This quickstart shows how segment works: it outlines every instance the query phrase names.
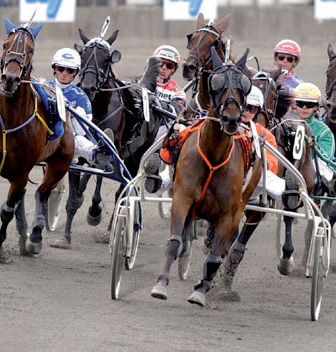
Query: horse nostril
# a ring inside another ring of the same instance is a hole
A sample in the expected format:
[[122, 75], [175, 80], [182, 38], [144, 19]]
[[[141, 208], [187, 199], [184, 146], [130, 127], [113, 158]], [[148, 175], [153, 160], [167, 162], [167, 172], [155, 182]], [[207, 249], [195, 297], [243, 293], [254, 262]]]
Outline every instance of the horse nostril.
[[14, 80], [15, 83], [19, 84], [20, 82], [20, 77], [15, 77]]

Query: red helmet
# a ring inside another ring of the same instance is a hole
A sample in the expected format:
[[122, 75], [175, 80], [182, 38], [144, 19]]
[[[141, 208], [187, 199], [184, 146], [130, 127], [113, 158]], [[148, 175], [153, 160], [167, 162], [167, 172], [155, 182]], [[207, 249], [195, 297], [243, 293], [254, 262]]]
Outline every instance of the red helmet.
[[274, 54], [281, 53], [289, 54], [295, 56], [297, 59], [297, 63], [300, 59], [301, 55], [301, 49], [299, 45], [295, 41], [287, 39], [284, 39], [277, 43], [274, 50]]

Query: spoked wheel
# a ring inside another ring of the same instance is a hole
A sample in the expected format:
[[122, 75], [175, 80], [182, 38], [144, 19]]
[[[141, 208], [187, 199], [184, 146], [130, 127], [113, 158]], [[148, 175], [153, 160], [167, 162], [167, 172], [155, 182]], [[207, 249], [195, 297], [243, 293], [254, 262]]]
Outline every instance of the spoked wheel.
[[[164, 202], [160, 201], [158, 204], [159, 212], [161, 218], [164, 219], [169, 219], [171, 215], [171, 202]], [[168, 189], [164, 191], [161, 197], [164, 198], [171, 198], [172, 194], [172, 190], [170, 189]]]
[[134, 215], [130, 214], [130, 220], [131, 222], [133, 218], [133, 236], [132, 240], [131, 253], [129, 257], [127, 254], [125, 261], [125, 266], [126, 270], [130, 270], [133, 268], [135, 261], [137, 253], [139, 242], [141, 228], [140, 209], [140, 205], [141, 204], [137, 203], [134, 208]]
[[126, 210], [122, 209], [116, 221], [116, 225], [115, 230], [113, 243], [112, 258], [112, 267], [111, 290], [111, 299], [118, 299], [123, 267], [125, 262], [126, 250], [125, 242], [126, 244], [126, 234], [127, 230], [126, 225]]
[[178, 258], [178, 272], [180, 280], [186, 280], [189, 272], [192, 252], [192, 245], [194, 237], [194, 220], [190, 219], [185, 227], [183, 231], [182, 237], [183, 245], [183, 249], [181, 254]]
[[56, 189], [52, 190], [47, 202], [46, 213], [46, 227], [48, 231], [55, 231], [59, 217], [61, 208], [62, 200], [63, 193], [65, 193], [65, 189], [64, 178], [57, 184]]
[[313, 270], [312, 276], [311, 299], [311, 321], [318, 321], [320, 311], [322, 298], [323, 282], [327, 268], [326, 242], [326, 239], [323, 235], [323, 229], [319, 229], [317, 236], [315, 240], [314, 257]]

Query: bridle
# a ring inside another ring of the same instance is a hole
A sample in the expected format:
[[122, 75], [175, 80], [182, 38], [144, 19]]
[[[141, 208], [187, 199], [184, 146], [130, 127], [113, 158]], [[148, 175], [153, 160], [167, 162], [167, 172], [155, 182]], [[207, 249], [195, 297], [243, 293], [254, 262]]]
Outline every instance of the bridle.
[[278, 102], [278, 94], [275, 95], [274, 100], [273, 108], [271, 109], [267, 108], [267, 99], [270, 92], [271, 87], [277, 91], [276, 83], [275, 82], [272, 77], [270, 77], [267, 73], [263, 72], [258, 72], [257, 74], [252, 77], [252, 81], [256, 81], [259, 80], [265, 82], [263, 96], [264, 94], [264, 103], [262, 108], [260, 109], [260, 113], [264, 114], [267, 120], [267, 124], [266, 128], [269, 127], [273, 127], [275, 124], [275, 113]]
[[[6, 41], [8, 37], [14, 33], [15, 35], [13, 41], [8, 49], [4, 48], [5, 53], [2, 58], [0, 67], [2, 72], [7, 65], [11, 62], [17, 62], [20, 67], [20, 74], [19, 76], [21, 79], [26, 77], [26, 75], [30, 72], [32, 65], [32, 58], [34, 51], [34, 47], [30, 48], [27, 48], [27, 39], [29, 36], [34, 44], [34, 37], [27, 27], [20, 27], [19, 28], [12, 30], [7, 36], [5, 40]], [[23, 50], [19, 51], [21, 41], [23, 44]]]
[[[202, 41], [208, 33], [213, 35], [217, 38], [210, 46], [215, 48], [217, 52], [221, 51], [222, 56], [225, 57], [225, 43], [221, 40], [220, 35], [210, 24], [206, 26], [201, 28], [187, 35], [187, 47], [190, 51], [188, 57], [195, 59], [196, 63], [196, 87], [199, 76], [202, 72], [206, 72], [205, 68], [212, 60], [211, 54], [209, 57], [204, 63], [202, 63], [200, 51], [200, 46]], [[197, 43], [195, 47], [191, 49], [191, 43], [193, 36], [198, 32], [200, 32], [200, 35], [198, 39]]]
[[[103, 87], [106, 82], [108, 78], [113, 76], [112, 68], [110, 64], [110, 60], [111, 56], [109, 50], [106, 45], [101, 44], [99, 41], [91, 40], [84, 46], [87, 48], [93, 48], [93, 49], [83, 68], [82, 68], [79, 73], [80, 80], [79, 87], [83, 81], [86, 74], [90, 73], [94, 74], [97, 78], [98, 83], [95, 87], [95, 92], [97, 92]], [[107, 64], [105, 69], [100, 68], [97, 57], [97, 51], [100, 50], [108, 51]], [[93, 60], [95, 64], [89, 64]]]
[[[214, 117], [206, 117], [206, 119], [214, 120], [220, 123], [223, 129], [223, 123], [227, 122], [223, 113], [229, 104], [235, 104], [238, 108], [240, 113], [237, 119], [240, 119], [243, 112], [242, 107], [246, 101], [246, 97], [251, 88], [252, 83], [250, 78], [243, 72], [243, 70], [234, 64], [227, 64], [213, 70], [208, 78], [208, 87], [216, 116]], [[235, 90], [239, 90], [242, 94], [244, 101], [240, 102]], [[226, 89], [225, 96], [222, 94]]]

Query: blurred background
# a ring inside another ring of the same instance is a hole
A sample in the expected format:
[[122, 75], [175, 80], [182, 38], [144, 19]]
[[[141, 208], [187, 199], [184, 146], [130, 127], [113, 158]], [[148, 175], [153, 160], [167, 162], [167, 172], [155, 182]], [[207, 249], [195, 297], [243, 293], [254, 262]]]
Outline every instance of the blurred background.
[[[327, 8], [326, 15], [320, 14], [317, 7], [321, 4], [336, 5], [335, 1], [324, 2], [300, 0], [138, 0], [62, 0], [43, 0], [0, 0], [0, 33], [3, 40], [5, 35], [4, 17], [9, 17], [14, 24], [23, 23], [22, 18], [31, 17], [30, 11], [22, 12], [22, 8], [42, 7], [63, 6], [68, 13], [74, 11], [73, 20], [58, 18], [47, 18], [37, 39], [34, 57], [34, 77], [51, 79], [51, 61], [55, 50], [64, 47], [73, 47], [74, 43], [81, 43], [77, 30], [81, 27], [89, 38], [98, 37], [105, 19], [109, 14], [112, 20], [104, 39], [107, 39], [117, 28], [120, 32], [112, 47], [122, 52], [122, 58], [115, 68], [120, 77], [126, 79], [143, 73], [147, 57], [151, 55], [155, 48], [162, 44], [174, 45], [179, 51], [182, 59], [187, 55], [187, 34], [195, 30], [197, 10], [214, 14], [213, 19], [219, 22], [227, 13], [232, 15], [227, 36], [233, 39], [233, 55], [238, 59], [247, 47], [251, 49], [250, 55], [257, 57], [261, 67], [268, 68], [273, 67], [273, 50], [277, 42], [284, 38], [296, 40], [302, 48], [302, 58], [297, 67], [297, 72], [305, 81], [317, 84], [323, 93], [325, 89], [325, 71], [328, 64], [327, 47], [329, 43], [336, 47], [336, 23], [334, 18], [326, 19], [322, 17], [336, 16], [336, 11]], [[187, 84], [182, 78], [182, 70], [178, 69], [174, 78], [182, 85]], [[189, 14], [183, 19], [179, 8], [173, 6], [187, 6]], [[250, 65], [256, 67], [255, 61], [251, 60]]]

